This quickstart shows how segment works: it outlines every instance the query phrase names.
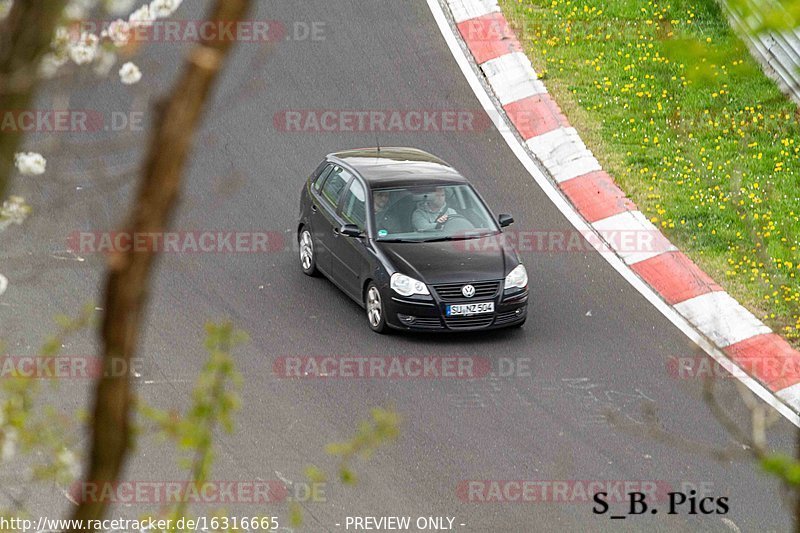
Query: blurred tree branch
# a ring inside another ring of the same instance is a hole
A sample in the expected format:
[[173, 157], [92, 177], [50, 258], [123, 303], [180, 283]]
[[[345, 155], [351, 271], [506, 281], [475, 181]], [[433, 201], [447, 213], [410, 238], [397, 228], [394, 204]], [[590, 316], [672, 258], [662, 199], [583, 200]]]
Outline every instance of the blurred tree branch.
[[[110, 370], [115, 359], [122, 359], [127, 364], [134, 355], [154, 257], [152, 251], [131, 251], [110, 255], [106, 283], [103, 321], [100, 332], [105, 372], [96, 385], [90, 463], [85, 479], [93, 483], [113, 483], [120, 475], [130, 444], [131, 385], [128, 376], [114, 376]], [[191, 50], [183, 71], [167, 100], [160, 104], [140, 186], [125, 230], [131, 234], [164, 232], [178, 198], [183, 170], [191, 148], [194, 135], [211, 88], [233, 43], [223, 39], [212, 41], [202, 41]], [[250, 0], [217, 0], [211, 8], [210, 21], [236, 22], [244, 17], [250, 5]], [[87, 502], [80, 502], [72, 517], [77, 520], [100, 519], [106, 511], [107, 501]]]
[[[40, 59], [49, 48], [55, 28], [60, 18], [66, 0], [27, 0], [14, 2], [7, 18], [0, 25], [0, 110], [23, 110], [29, 108], [34, 98], [37, 85], [37, 72]], [[14, 162], [14, 155], [17, 151], [23, 136], [23, 131], [13, 130], [0, 132], [0, 200], [4, 198]]]

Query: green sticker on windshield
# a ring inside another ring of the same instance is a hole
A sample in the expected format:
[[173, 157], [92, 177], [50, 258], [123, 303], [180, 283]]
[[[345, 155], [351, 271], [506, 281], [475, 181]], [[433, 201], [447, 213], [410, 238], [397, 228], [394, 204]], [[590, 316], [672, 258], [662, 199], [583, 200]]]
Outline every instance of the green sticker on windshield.
[[378, 235], [379, 237], [383, 237], [387, 236], [389, 232], [387, 230], [383, 229], [382, 229], [378, 231]]

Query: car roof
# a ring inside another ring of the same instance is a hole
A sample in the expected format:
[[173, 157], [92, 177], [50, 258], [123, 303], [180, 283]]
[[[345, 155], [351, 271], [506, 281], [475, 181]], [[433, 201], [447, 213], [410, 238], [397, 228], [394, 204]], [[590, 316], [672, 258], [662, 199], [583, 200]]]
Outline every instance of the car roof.
[[358, 172], [363, 178], [370, 189], [396, 186], [462, 184], [469, 182], [448, 163], [429, 153], [419, 149], [403, 147], [386, 147], [384, 148], [367, 148], [350, 150], [329, 154], [326, 158], [332, 162], [340, 162]]

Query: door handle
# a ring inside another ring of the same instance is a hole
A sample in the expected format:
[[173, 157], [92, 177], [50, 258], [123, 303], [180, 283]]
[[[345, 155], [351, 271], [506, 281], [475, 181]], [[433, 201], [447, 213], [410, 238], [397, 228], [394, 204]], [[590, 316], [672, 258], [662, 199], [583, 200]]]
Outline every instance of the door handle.
[[311, 208], [312, 212], [316, 213], [318, 210], [317, 205], [312, 203]]

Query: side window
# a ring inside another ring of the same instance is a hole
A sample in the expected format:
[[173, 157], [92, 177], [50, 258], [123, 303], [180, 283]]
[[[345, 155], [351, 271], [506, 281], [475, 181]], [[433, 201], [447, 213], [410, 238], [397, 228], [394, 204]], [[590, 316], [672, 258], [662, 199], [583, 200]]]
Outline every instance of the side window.
[[322, 190], [322, 195], [334, 209], [337, 204], [342, 191], [352, 177], [350, 173], [338, 166], [334, 166], [324, 183]]
[[366, 195], [363, 185], [357, 180], [353, 180], [348, 190], [345, 194], [342, 210], [342, 216], [346, 221], [359, 227], [362, 231], [365, 230], [366, 215], [365, 200]]
[[315, 191], [319, 192], [326, 178], [331, 171], [334, 165], [327, 165], [318, 176], [315, 181], [313, 186]]

